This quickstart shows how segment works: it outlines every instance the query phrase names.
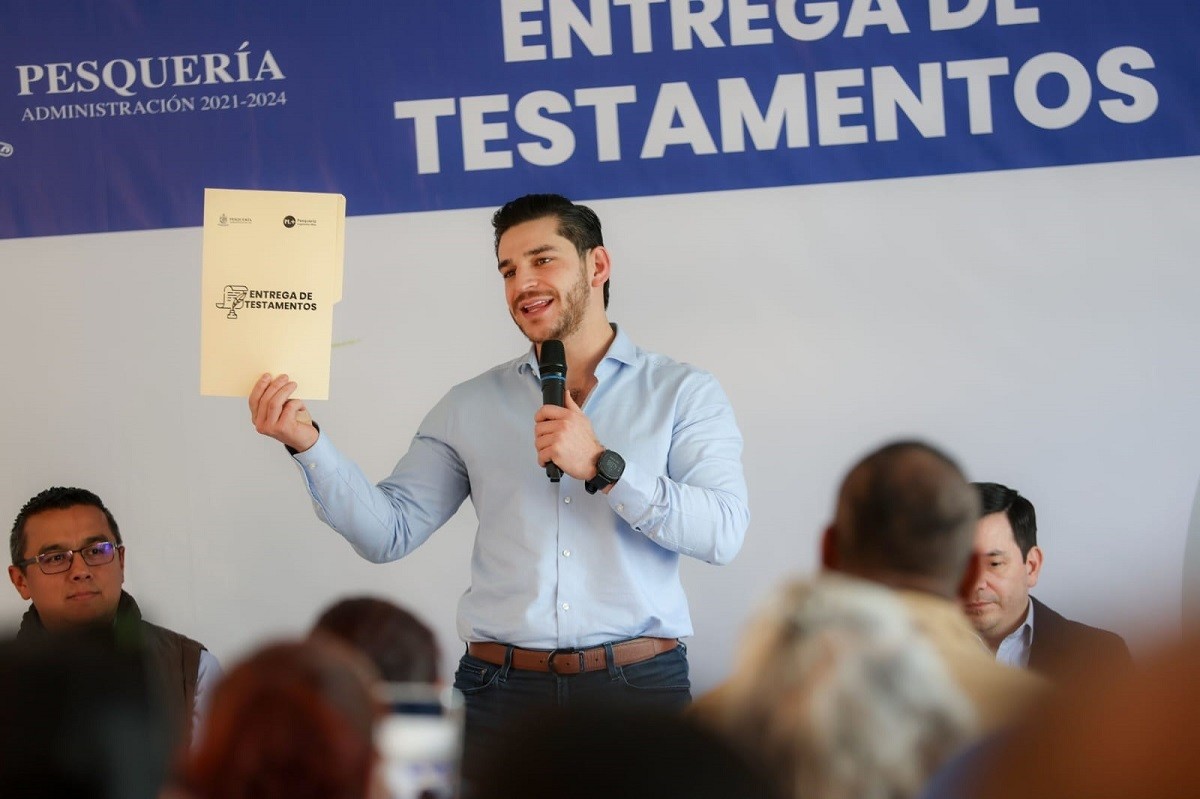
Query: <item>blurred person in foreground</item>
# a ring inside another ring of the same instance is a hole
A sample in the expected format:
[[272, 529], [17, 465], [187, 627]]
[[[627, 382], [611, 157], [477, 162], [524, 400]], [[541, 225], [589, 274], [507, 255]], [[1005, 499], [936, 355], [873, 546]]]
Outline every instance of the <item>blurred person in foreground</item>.
[[[873, 451], [852, 467], [839, 488], [834, 515], [822, 538], [821, 559], [825, 570], [852, 576], [892, 589], [914, 621], [916, 629], [932, 644], [953, 682], [974, 706], [981, 734], [1012, 724], [1049, 686], [1041, 677], [997, 663], [966, 617], [960, 601], [975, 580], [975, 560], [971, 557], [975, 525], [979, 516], [979, 500], [955, 461], [937, 449], [920, 441], [896, 441]], [[728, 685], [722, 685], [698, 701], [699, 713], [708, 713], [708, 705], [720, 705]]]
[[210, 692], [222, 675], [218, 661], [203, 645], [183, 635], [144, 620], [136, 600], [123, 589], [126, 549], [115, 517], [96, 494], [85, 489], [72, 487], [50, 487], [32, 498], [19, 510], [10, 535], [10, 579], [20, 596], [32, 603], [22, 618], [15, 641], [25, 644], [55, 633], [84, 630], [105, 631], [123, 646], [144, 652], [151, 676], [158, 681], [176, 739], [187, 744], [201, 720]]
[[157, 683], [147, 672], [147, 664], [138, 651], [119, 647], [112, 638], [89, 630], [61, 632], [25, 642], [0, 642], [0, 795], [17, 799], [155, 799], [162, 788], [170, 755], [169, 727]]
[[1033, 712], [1027, 720], [955, 770], [935, 779], [926, 799], [1061, 799], [1080, 796], [1089, 799], [1193, 799], [1200, 794], [1200, 699], [1200, 630], [1194, 631], [1180, 644], [1171, 645], [1140, 661], [1135, 671], [1118, 662], [1110, 662], [1081, 674]]
[[975, 556], [978, 562], [978, 577], [966, 596], [966, 614], [998, 661], [1012, 666], [1032, 669], [1061, 685], [1107, 662], [1129, 669], [1134, 665], [1125, 641], [1116, 634], [1066, 618], [1028, 593], [1038, 583], [1045, 554], [1037, 541], [1037, 523], [1034, 505], [1017, 491], [997, 483], [973, 483], [983, 506], [975, 537]]
[[203, 737], [182, 768], [178, 796], [193, 799], [386, 799], [373, 735], [381, 710], [372, 690], [375, 677], [368, 663], [358, 653], [331, 641], [309, 641], [296, 643], [277, 643], [263, 648], [232, 669], [217, 688]]
[[506, 736], [495, 741], [485, 755], [478, 779], [466, 796], [470, 799], [672, 799], [787, 799], [776, 794], [765, 774], [715, 733], [678, 714], [661, 709], [590, 701], [559, 708], [539, 708], [517, 719]]
[[366, 656], [373, 664], [382, 683], [377, 686], [377, 695], [386, 703], [387, 712], [377, 728], [375, 738], [392, 799], [415, 797], [434, 799], [459, 795], [462, 767], [463, 722], [460, 696], [451, 688], [444, 688], [439, 677], [440, 651], [433, 631], [415, 616], [390, 601], [370, 596], [341, 599], [321, 613], [310, 635], [313, 640], [333, 640]]
[[387, 600], [373, 597], [356, 597], [340, 600], [321, 613], [312, 630], [313, 637], [330, 636], [359, 651], [371, 660], [381, 679], [388, 682], [435, 684], [439, 682], [440, 652], [434, 632], [412, 613]]
[[974, 708], [948, 678], [943, 663], [892, 592], [858, 579], [828, 574], [815, 579], [790, 583], [775, 595], [751, 623], [732, 676], [720, 696], [720, 703], [707, 706], [702, 717], [751, 757], [760, 758], [774, 778], [781, 795], [801, 799], [906, 798], [916, 796], [930, 775], [975, 732]]

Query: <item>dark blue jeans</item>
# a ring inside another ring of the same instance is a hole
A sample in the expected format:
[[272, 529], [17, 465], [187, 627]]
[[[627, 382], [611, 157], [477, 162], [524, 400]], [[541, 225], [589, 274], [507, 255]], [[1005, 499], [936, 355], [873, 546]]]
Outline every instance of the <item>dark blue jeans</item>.
[[625, 666], [614, 666], [611, 648], [606, 659], [610, 666], [605, 670], [562, 676], [547, 672], [527, 671], [494, 664], [463, 654], [453, 684], [466, 698], [466, 731], [464, 753], [464, 767], [468, 772], [494, 736], [503, 735], [508, 726], [523, 715], [539, 708], [599, 702], [609, 705], [619, 703], [662, 710], [682, 710], [691, 700], [686, 646], [681, 643], [674, 649], [642, 662]]

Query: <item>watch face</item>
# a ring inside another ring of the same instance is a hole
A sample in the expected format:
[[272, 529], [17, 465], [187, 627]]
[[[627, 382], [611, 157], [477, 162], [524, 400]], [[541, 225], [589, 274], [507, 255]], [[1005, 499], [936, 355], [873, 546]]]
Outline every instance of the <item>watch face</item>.
[[620, 477], [623, 472], [625, 465], [623, 458], [618, 454], [610, 450], [606, 450], [601, 456], [597, 464], [597, 470], [600, 476], [604, 477], [610, 482], [616, 482]]

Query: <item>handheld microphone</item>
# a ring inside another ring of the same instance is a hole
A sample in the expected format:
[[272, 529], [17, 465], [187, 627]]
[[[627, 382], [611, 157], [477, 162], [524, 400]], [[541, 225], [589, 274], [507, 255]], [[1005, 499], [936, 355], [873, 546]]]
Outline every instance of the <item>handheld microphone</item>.
[[[560, 340], [552, 339], [541, 343], [539, 359], [539, 370], [544, 404], [565, 407], [566, 361], [564, 344]], [[546, 464], [546, 474], [550, 481], [555, 483], [559, 482], [563, 473], [552, 461]]]

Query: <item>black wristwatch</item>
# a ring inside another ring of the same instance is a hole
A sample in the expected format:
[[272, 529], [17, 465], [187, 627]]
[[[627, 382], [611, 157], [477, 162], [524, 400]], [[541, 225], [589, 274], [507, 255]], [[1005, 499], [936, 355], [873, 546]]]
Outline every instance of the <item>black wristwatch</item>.
[[600, 456], [597, 463], [597, 475], [585, 482], [585, 489], [590, 494], [594, 494], [608, 486], [614, 484], [620, 479], [625, 467], [625, 461], [619, 454], [614, 451], [606, 449]]

